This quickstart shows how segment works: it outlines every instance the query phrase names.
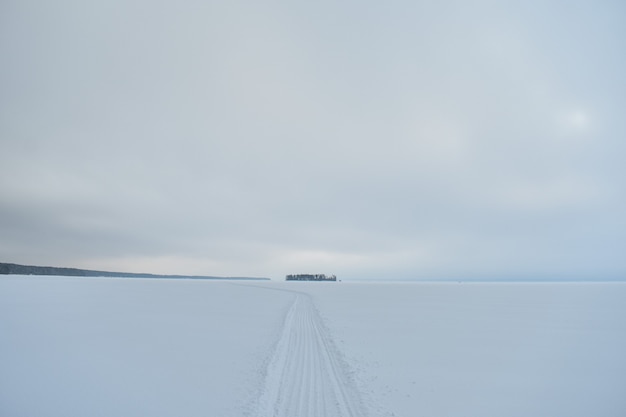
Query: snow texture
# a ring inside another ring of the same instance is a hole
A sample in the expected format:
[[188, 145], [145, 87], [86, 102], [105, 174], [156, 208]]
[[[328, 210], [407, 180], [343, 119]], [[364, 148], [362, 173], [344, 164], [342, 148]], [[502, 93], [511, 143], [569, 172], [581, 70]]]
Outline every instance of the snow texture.
[[258, 415], [272, 417], [329, 417], [336, 416], [357, 417], [365, 415], [357, 392], [345, 372], [345, 368], [333, 345], [332, 339], [322, 324], [309, 296], [301, 293], [295, 300], [286, 317], [282, 333], [268, 368], [262, 396], [259, 403]]
[[622, 283], [303, 283], [236, 283], [212, 281], [9, 276], [0, 278], [0, 415], [4, 417], [141, 416], [296, 417], [487, 416], [532, 417], [623, 417], [626, 413], [626, 319], [626, 284]]

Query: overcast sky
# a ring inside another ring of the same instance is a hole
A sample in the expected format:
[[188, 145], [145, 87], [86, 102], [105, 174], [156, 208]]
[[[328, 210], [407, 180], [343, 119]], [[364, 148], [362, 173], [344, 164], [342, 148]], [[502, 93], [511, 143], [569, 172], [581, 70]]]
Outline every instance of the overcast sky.
[[0, 261], [138, 272], [281, 277], [289, 273], [333, 273], [344, 279], [479, 278], [626, 278], [626, 3], [620, 0], [558, 1], [332, 1], [182, 0], [171, 2], [149, 0], [3, 0], [0, 13]]

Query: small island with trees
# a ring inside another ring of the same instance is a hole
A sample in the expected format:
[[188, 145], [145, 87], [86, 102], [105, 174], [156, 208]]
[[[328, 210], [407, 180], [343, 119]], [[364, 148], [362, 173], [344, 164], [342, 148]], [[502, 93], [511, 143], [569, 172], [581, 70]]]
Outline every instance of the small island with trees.
[[286, 281], [337, 281], [337, 277], [335, 275], [315, 274], [291, 274], [286, 276]]

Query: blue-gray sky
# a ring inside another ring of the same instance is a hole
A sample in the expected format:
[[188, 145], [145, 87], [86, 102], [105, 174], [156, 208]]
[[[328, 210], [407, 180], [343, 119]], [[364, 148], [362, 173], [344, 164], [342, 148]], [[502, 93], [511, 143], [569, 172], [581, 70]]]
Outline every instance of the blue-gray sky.
[[282, 277], [286, 273], [327, 272], [346, 278], [626, 278], [626, 9], [623, 1], [268, 1], [156, 1], [138, 0], [78, 1], [4, 0], [0, 10], [0, 261], [142, 272]]

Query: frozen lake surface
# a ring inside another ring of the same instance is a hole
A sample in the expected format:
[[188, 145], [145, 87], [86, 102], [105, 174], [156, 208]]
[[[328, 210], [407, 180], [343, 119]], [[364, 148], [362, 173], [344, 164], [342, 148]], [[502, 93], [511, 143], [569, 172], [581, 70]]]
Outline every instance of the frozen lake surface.
[[0, 415], [8, 417], [35, 416], [200, 416], [243, 417], [444, 416], [623, 417], [626, 413], [626, 283], [380, 283], [232, 282], [191, 280], [39, 277], [0, 277]]

